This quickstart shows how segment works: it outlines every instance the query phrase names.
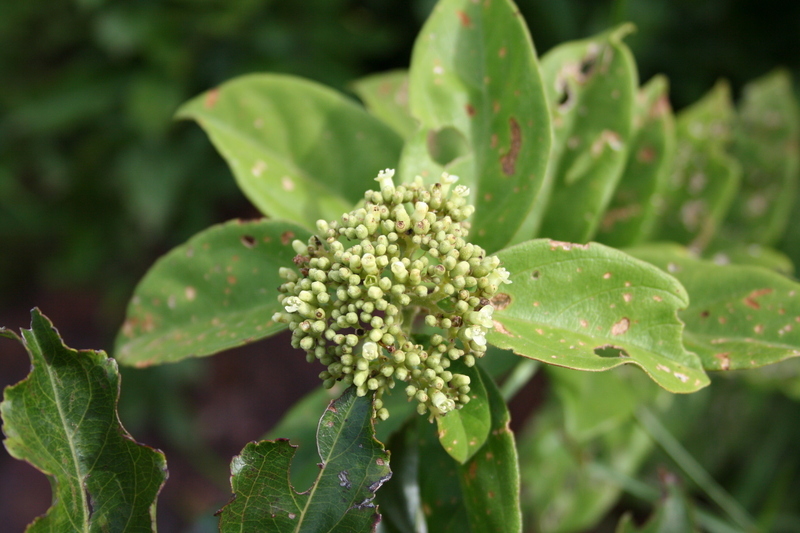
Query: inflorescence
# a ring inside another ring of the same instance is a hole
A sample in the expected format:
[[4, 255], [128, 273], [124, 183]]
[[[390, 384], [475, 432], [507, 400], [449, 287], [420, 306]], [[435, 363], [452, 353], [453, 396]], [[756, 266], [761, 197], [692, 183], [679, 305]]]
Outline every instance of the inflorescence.
[[[380, 191], [366, 191], [364, 206], [344, 215], [336, 222], [317, 221], [318, 234], [305, 243], [296, 239], [292, 244], [297, 254], [293, 261], [300, 271], [281, 267], [280, 303], [286, 311], [274, 314], [273, 320], [288, 323], [292, 333], [292, 345], [306, 351], [309, 362], [317, 359], [328, 368], [319, 375], [328, 389], [338, 381], [356, 386], [359, 397], [375, 390], [374, 415], [384, 420], [390, 415], [380, 399], [387, 387], [392, 389], [397, 381], [406, 382], [405, 393], [418, 401], [417, 412], [438, 417], [469, 402], [470, 376], [449, 371], [452, 361], [461, 359], [469, 367], [486, 352], [486, 331], [493, 326], [491, 300], [501, 283], [511, 283], [508, 272], [499, 265], [499, 259], [466, 240], [474, 207], [467, 203], [469, 188], [459, 185], [449, 190], [458, 178], [444, 173], [439, 182], [426, 187], [418, 177], [413, 184], [393, 186], [394, 169], [379, 172]], [[426, 345], [415, 343], [411, 328], [426, 325]]]

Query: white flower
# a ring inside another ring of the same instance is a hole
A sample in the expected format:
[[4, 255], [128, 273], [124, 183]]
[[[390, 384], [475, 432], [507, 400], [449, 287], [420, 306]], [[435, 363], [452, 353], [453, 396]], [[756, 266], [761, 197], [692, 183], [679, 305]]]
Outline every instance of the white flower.
[[372, 361], [378, 358], [379, 353], [378, 346], [375, 342], [365, 342], [362, 349], [362, 356], [366, 361]]
[[457, 185], [454, 190], [454, 194], [463, 197], [461, 198], [465, 198], [469, 196], [471, 191], [469, 187], [462, 185]]
[[486, 346], [487, 342], [485, 336], [485, 332], [484, 327], [477, 325], [471, 327], [472, 338], [471, 341], [476, 344], [480, 346]]
[[394, 184], [392, 179], [395, 173], [395, 169], [388, 169], [380, 171], [378, 175], [374, 180], [379, 182], [381, 191], [394, 191]]
[[457, 182], [459, 179], [459, 177], [455, 175], [451, 175], [446, 172], [443, 172], [440, 179], [440, 183], [444, 185], [450, 185]]
[[296, 296], [291, 296], [286, 298], [283, 302], [285, 308], [287, 312], [292, 313], [297, 312], [303, 303], [301, 299]]
[[489, 283], [492, 285], [498, 286], [502, 283], [511, 284], [512, 282], [509, 278], [510, 274], [504, 267], [500, 267], [489, 273], [488, 278]]
[[491, 328], [493, 325], [492, 314], [494, 309], [491, 305], [487, 305], [483, 307], [478, 311], [470, 313], [469, 318], [471, 323], [482, 326], [486, 328]]

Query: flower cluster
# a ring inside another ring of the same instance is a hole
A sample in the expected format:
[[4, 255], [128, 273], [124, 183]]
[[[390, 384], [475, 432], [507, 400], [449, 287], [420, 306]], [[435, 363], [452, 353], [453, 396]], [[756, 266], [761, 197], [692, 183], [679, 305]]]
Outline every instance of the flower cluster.
[[[426, 187], [418, 177], [413, 184], [394, 186], [393, 170], [387, 169], [379, 174], [380, 191], [366, 191], [364, 206], [344, 215], [336, 222], [317, 221], [317, 234], [306, 243], [296, 240], [292, 243], [297, 254], [293, 261], [300, 271], [282, 267], [279, 300], [285, 311], [277, 313], [272, 319], [290, 324], [293, 346], [305, 349], [309, 361], [317, 359], [328, 368], [319, 375], [327, 388], [337, 381], [356, 386], [359, 397], [375, 390], [374, 415], [384, 420], [390, 415], [380, 399], [387, 388], [393, 388], [397, 381], [406, 383], [405, 393], [418, 401], [418, 413], [440, 416], [469, 402], [470, 377], [450, 371], [451, 361], [462, 359], [468, 367], [486, 352], [486, 331], [493, 326], [491, 300], [501, 283], [511, 283], [497, 256], [487, 256], [483, 249], [466, 241], [473, 207], [467, 203], [469, 188], [462, 186], [451, 187], [458, 178], [444, 173], [439, 183]], [[412, 337], [412, 328], [421, 329], [424, 323], [426, 336]], [[416, 344], [415, 339], [426, 338], [426, 345]]]

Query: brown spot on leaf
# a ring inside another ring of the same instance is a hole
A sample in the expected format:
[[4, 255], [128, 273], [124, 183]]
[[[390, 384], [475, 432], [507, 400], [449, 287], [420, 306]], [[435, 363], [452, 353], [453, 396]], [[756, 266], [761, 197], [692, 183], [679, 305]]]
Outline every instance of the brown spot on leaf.
[[476, 109], [473, 105], [469, 103], [465, 105], [465, 108], [467, 113], [470, 117], [474, 117], [476, 113]]
[[241, 241], [244, 246], [248, 248], [253, 248], [257, 243], [256, 239], [253, 236], [249, 235], [244, 235], [241, 237]]
[[211, 109], [215, 106], [218, 101], [220, 93], [219, 89], [217, 88], [208, 91], [204, 100], [204, 105], [207, 109]]
[[651, 163], [655, 159], [656, 153], [654, 149], [649, 146], [645, 146], [638, 151], [636, 158], [638, 162], [645, 163]]
[[513, 334], [506, 329], [505, 328], [502, 323], [501, 323], [497, 321], [493, 321], [493, 328], [499, 333], [509, 336], [513, 336]]
[[497, 311], [501, 311], [507, 307], [511, 302], [511, 296], [506, 293], [497, 293], [490, 301], [492, 305]]
[[498, 56], [501, 58], [503, 58], [505, 57], [507, 53], [507, 49], [506, 47], [502, 47], [498, 52]]
[[472, 26], [472, 22], [470, 17], [463, 11], [459, 10], [458, 12], [457, 10], [457, 15], [462, 26], [468, 28]]
[[630, 321], [627, 317], [623, 317], [623, 318], [612, 326], [611, 330], [611, 334], [615, 336], [621, 335], [627, 332], [630, 326]]
[[284, 246], [285, 245], [289, 244], [295, 236], [294, 232], [287, 230], [281, 234], [281, 242]]
[[774, 289], [768, 288], [754, 290], [750, 293], [743, 299], [743, 303], [749, 307], [757, 310], [760, 309], [760, 304], [756, 299], [767, 294], [772, 293]]
[[513, 117], [509, 117], [510, 139], [510, 146], [508, 152], [501, 157], [500, 161], [503, 173], [509, 176], [513, 175], [515, 171], [516, 161], [521, 150], [522, 138], [522, 133], [518, 121]]
[[730, 357], [729, 359], [730, 352], [724, 352], [720, 353], [714, 354], [714, 357], [719, 360], [721, 370], [729, 370], [730, 366]]
[[558, 247], [565, 251], [569, 251], [575, 248], [586, 250], [590, 249], [589, 248], [589, 244], [580, 244], [554, 240], [550, 240], [550, 250], [555, 251]]

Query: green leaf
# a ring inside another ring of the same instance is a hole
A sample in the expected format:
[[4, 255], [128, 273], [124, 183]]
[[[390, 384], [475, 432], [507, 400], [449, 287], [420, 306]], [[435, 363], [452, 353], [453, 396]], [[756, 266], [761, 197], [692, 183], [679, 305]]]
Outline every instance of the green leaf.
[[738, 116], [734, 123], [732, 153], [742, 163], [743, 177], [740, 191], [735, 198], [726, 222], [726, 233], [739, 241], [773, 245], [780, 239], [787, 224], [797, 189], [798, 171], [800, 167], [800, 119], [789, 74], [785, 71], [777, 70], [745, 86]]
[[334, 220], [362, 198], [365, 190], [375, 188], [374, 179], [380, 169], [397, 165], [402, 140], [391, 128], [342, 95], [315, 83], [284, 75], [260, 74], [240, 77], [193, 99], [179, 109], [177, 117], [194, 119], [201, 125], [229, 165], [240, 187], [248, 198], [266, 215], [287, 220], [312, 230], [317, 219]]
[[234, 499], [220, 511], [220, 532], [225, 533], [245, 531], [337, 532], [341, 531], [364, 532], [371, 531], [380, 518], [372, 501], [376, 492], [384, 482], [390, 478], [389, 455], [375, 438], [371, 420], [372, 397], [357, 397], [352, 386], [337, 400], [331, 402], [320, 420], [317, 435], [317, 445], [322, 462], [314, 485], [307, 492], [296, 493], [289, 482], [289, 467], [295, 452], [287, 440], [269, 441], [248, 444], [239, 456], [235, 457], [231, 465]]
[[655, 76], [640, 90], [635, 101], [634, 128], [624, 172], [611, 202], [598, 229], [598, 239], [606, 244], [617, 247], [634, 244], [649, 239], [657, 219], [656, 207], [663, 201], [662, 196], [670, 171], [675, 149], [675, 129], [674, 118], [668, 98], [668, 82], [663, 76]]
[[395, 70], [364, 77], [352, 83], [352, 89], [365, 104], [369, 112], [389, 125], [404, 139], [409, 138], [417, 129], [416, 121], [412, 118], [409, 108], [409, 87], [408, 72], [404, 70]]
[[491, 252], [501, 248], [509, 242], [530, 210], [535, 197], [543, 190], [551, 139], [549, 116], [535, 53], [527, 28], [515, 5], [509, 0], [478, 2], [467, 0], [444, 0], [439, 2], [416, 40], [410, 70], [410, 106], [412, 114], [421, 123], [421, 129], [406, 142], [400, 167], [401, 179], [410, 180], [417, 174], [429, 181], [437, 180], [443, 170], [459, 175], [463, 184], [470, 187], [476, 209], [471, 240]]
[[438, 427], [438, 438], [444, 449], [457, 461], [462, 464], [472, 457], [475, 453], [485, 442], [491, 428], [491, 413], [484, 381], [477, 367], [468, 368], [460, 361], [454, 361], [449, 370], [470, 376], [470, 402], [460, 409], [452, 411], [446, 415], [436, 419]]
[[720, 265], [730, 264], [756, 266], [763, 267], [788, 276], [793, 275], [795, 270], [794, 266], [790, 258], [780, 251], [756, 244], [748, 244], [741, 243], [719, 248], [714, 245], [702, 255]]
[[486, 337], [491, 344], [512, 350], [521, 355], [548, 363], [582, 370], [601, 371], [629, 363], [638, 365], [661, 386], [673, 392], [692, 392], [710, 383], [697, 356], [685, 350], [682, 343], [682, 327], [676, 312], [689, 304], [686, 292], [674, 278], [651, 266], [619, 251], [594, 243], [580, 245], [548, 240], [532, 240], [499, 252], [498, 256], [511, 275], [512, 285], [503, 285], [493, 300], [495, 327]]
[[155, 500], [166, 478], [166, 462], [161, 452], [136, 443], [120, 424], [116, 410], [119, 393], [120, 379], [116, 362], [101, 351], [76, 351], [65, 346], [50, 321], [34, 308], [31, 329], [23, 331], [23, 343], [31, 358], [32, 370], [25, 380], [6, 388], [0, 410], [2, 414], [6, 448], [13, 457], [27, 461], [50, 478], [53, 490], [53, 504], [46, 514], [36, 519], [28, 528], [28, 532], [48, 532], [155, 531]]
[[704, 98], [678, 114], [676, 122], [677, 146], [673, 167], [659, 212], [659, 225], [658, 238], [687, 245], [698, 251], [704, 250], [712, 240], [723, 221], [736, 195], [741, 177], [741, 165], [724, 151], [730, 141], [730, 132], [733, 115], [729, 86], [724, 82], [719, 82]]
[[423, 530], [425, 519], [420, 498], [419, 475], [418, 469], [420, 461], [417, 428], [417, 417], [407, 421], [401, 431], [394, 432], [386, 447], [391, 450], [392, 477], [376, 495], [376, 500], [381, 510], [382, 515], [381, 528], [390, 533], [414, 533]]
[[181, 360], [187, 357], [209, 355], [272, 335], [286, 328], [285, 324], [274, 323], [271, 319], [273, 313], [280, 310], [277, 289], [283, 281], [278, 274], [279, 267], [290, 267], [295, 253], [291, 246], [292, 239], [308, 240], [308, 231], [289, 223], [262, 219], [254, 221], [235, 220], [209, 228], [159, 259], [137, 286], [127, 311], [126, 319], [116, 341], [116, 355], [121, 363], [140, 367]]
[[691, 305], [679, 314], [686, 327], [683, 338], [687, 347], [698, 354], [706, 370], [725, 370], [753, 368], [800, 356], [800, 284], [770, 270], [751, 266], [721, 265], [692, 258], [686, 250], [677, 246], [651, 245], [628, 250], [632, 255], [662, 268], [680, 280], [690, 295]]
[[522, 532], [520, 501], [520, 481], [516, 447], [513, 433], [510, 428], [510, 415], [506, 404], [492, 379], [485, 372], [479, 371], [487, 393], [487, 401], [491, 410], [491, 431], [485, 443], [469, 461], [459, 467], [459, 476], [463, 493], [463, 497], [472, 531], [513, 532]]
[[575, 242], [586, 242], [595, 234], [603, 213], [608, 205], [624, 169], [631, 140], [635, 97], [638, 84], [638, 76], [632, 54], [622, 39], [634, 29], [629, 23], [589, 39], [562, 44], [549, 51], [542, 59], [542, 74], [552, 115], [554, 142], [550, 171], [553, 175], [553, 190], [539, 235]]

